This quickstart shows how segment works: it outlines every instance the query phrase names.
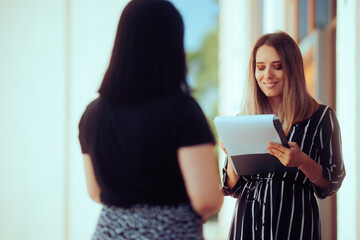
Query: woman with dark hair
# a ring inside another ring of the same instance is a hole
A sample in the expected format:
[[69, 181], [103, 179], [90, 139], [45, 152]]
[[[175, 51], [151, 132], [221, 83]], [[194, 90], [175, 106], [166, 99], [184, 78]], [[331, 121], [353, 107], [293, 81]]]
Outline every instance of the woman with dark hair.
[[190, 95], [186, 79], [186, 68], [184, 46], [184, 26], [180, 14], [170, 2], [163, 0], [131, 0], [124, 9], [120, 19], [110, 62], [99, 90], [100, 96], [88, 105], [79, 123], [79, 138], [84, 160], [88, 191], [91, 199], [104, 205], [92, 239], [202, 239], [202, 223], [219, 210], [222, 204], [223, 197], [220, 191], [220, 182], [214, 149], [215, 141], [201, 108]]
[[[228, 239], [321, 239], [319, 212], [314, 193], [321, 199], [335, 193], [340, 187], [345, 176], [345, 170], [342, 158], [340, 129], [334, 110], [327, 106], [318, 103], [307, 91], [304, 73], [302, 55], [295, 41], [287, 34], [283, 32], [262, 35], [256, 42], [252, 52], [249, 67], [249, 75], [241, 115], [274, 114], [280, 119], [289, 144], [289, 148], [276, 143], [270, 142], [268, 148], [268, 152], [279, 159], [284, 166], [297, 168], [296, 172], [274, 172], [245, 176], [237, 176], [227, 158], [223, 172], [223, 189], [226, 194], [238, 198]], [[227, 153], [221, 142], [220, 147]]]
[[183, 88], [188, 94], [189, 88], [186, 82], [186, 70], [185, 53], [183, 40], [184, 36], [184, 28], [182, 19], [180, 15], [170, 2], [164, 1], [132, 1], [124, 10], [121, 16], [117, 31], [113, 50], [109, 66], [99, 90], [100, 95], [108, 99], [125, 101], [132, 100], [140, 100], [156, 96], [177, 92]]

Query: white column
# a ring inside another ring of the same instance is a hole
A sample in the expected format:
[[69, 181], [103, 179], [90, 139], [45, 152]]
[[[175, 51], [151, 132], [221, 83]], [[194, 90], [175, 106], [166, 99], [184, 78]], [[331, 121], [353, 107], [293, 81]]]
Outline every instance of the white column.
[[337, 2], [337, 80], [336, 89], [337, 115], [339, 120], [342, 133], [343, 154], [347, 175], [338, 194], [338, 240], [356, 239], [360, 239], [360, 233], [359, 226], [360, 222], [359, 189], [360, 167], [359, 163], [360, 153], [360, 93], [360, 29], [360, 2], [356, 0], [341, 0]]
[[[259, 34], [260, 29], [254, 27], [255, 23], [252, 18], [259, 16], [254, 13], [256, 1], [250, 0], [222, 0], [220, 3], [219, 34], [219, 115], [229, 115], [229, 116], [238, 114], [240, 110], [240, 105], [244, 90], [244, 85], [247, 78], [248, 67], [252, 46], [256, 38]], [[226, 196], [225, 201], [219, 216], [219, 227], [221, 236], [225, 239], [228, 233], [235, 203], [235, 199]], [[225, 156], [220, 149], [219, 166], [223, 166]]]
[[285, 19], [286, 9], [285, 10], [286, 5], [286, 3], [285, 5], [286, 0], [264, 0], [263, 3], [263, 13], [259, 12], [259, 14], [263, 14], [263, 32], [266, 33], [270, 33], [281, 30], [284, 31], [286, 30], [286, 23]]
[[219, 35], [219, 90], [220, 94], [219, 111], [220, 115], [234, 115], [239, 113], [241, 100], [247, 75], [248, 66], [252, 47], [259, 34], [260, 29], [258, 29], [259, 26], [255, 23], [254, 19], [259, 17], [256, 13], [257, 13], [253, 6], [259, 1], [249, 0], [240, 1], [236, 0], [220, 0]]
[[51, 1], [41, 0], [2, 0], [0, 10], [0, 158], [0, 239], [16, 240], [20, 239], [57, 240], [81, 240], [90, 239], [98, 217], [100, 205], [93, 203], [87, 195], [82, 157], [78, 140], [78, 132], [77, 125], [81, 115], [89, 101], [97, 96], [97, 91], [108, 63], [121, 11], [128, 0], [89, 1], [81, 0]]

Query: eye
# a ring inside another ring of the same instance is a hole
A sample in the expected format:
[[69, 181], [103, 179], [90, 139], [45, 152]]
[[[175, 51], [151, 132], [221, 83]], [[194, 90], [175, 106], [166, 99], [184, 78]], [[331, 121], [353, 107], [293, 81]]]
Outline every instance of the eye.
[[274, 69], [279, 70], [283, 69], [282, 68], [282, 64], [278, 63], [280, 64], [275, 64], [274, 67]]
[[263, 65], [258, 65], [256, 66], [258, 71], [263, 71], [265, 68], [265, 66]]

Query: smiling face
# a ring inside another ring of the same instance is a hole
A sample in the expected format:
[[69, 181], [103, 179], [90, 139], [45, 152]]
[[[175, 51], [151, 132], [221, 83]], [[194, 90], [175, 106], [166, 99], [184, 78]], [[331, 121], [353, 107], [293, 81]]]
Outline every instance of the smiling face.
[[281, 102], [284, 89], [284, 74], [282, 66], [282, 62], [280, 57], [275, 48], [268, 45], [263, 45], [258, 48], [256, 55], [256, 62], [255, 77], [257, 81], [258, 85], [269, 101]]

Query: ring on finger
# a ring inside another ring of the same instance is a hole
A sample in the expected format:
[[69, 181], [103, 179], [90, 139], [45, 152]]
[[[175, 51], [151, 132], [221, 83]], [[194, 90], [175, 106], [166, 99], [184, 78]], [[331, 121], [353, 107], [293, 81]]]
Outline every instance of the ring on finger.
[[283, 152], [280, 152], [280, 158], [283, 154]]

